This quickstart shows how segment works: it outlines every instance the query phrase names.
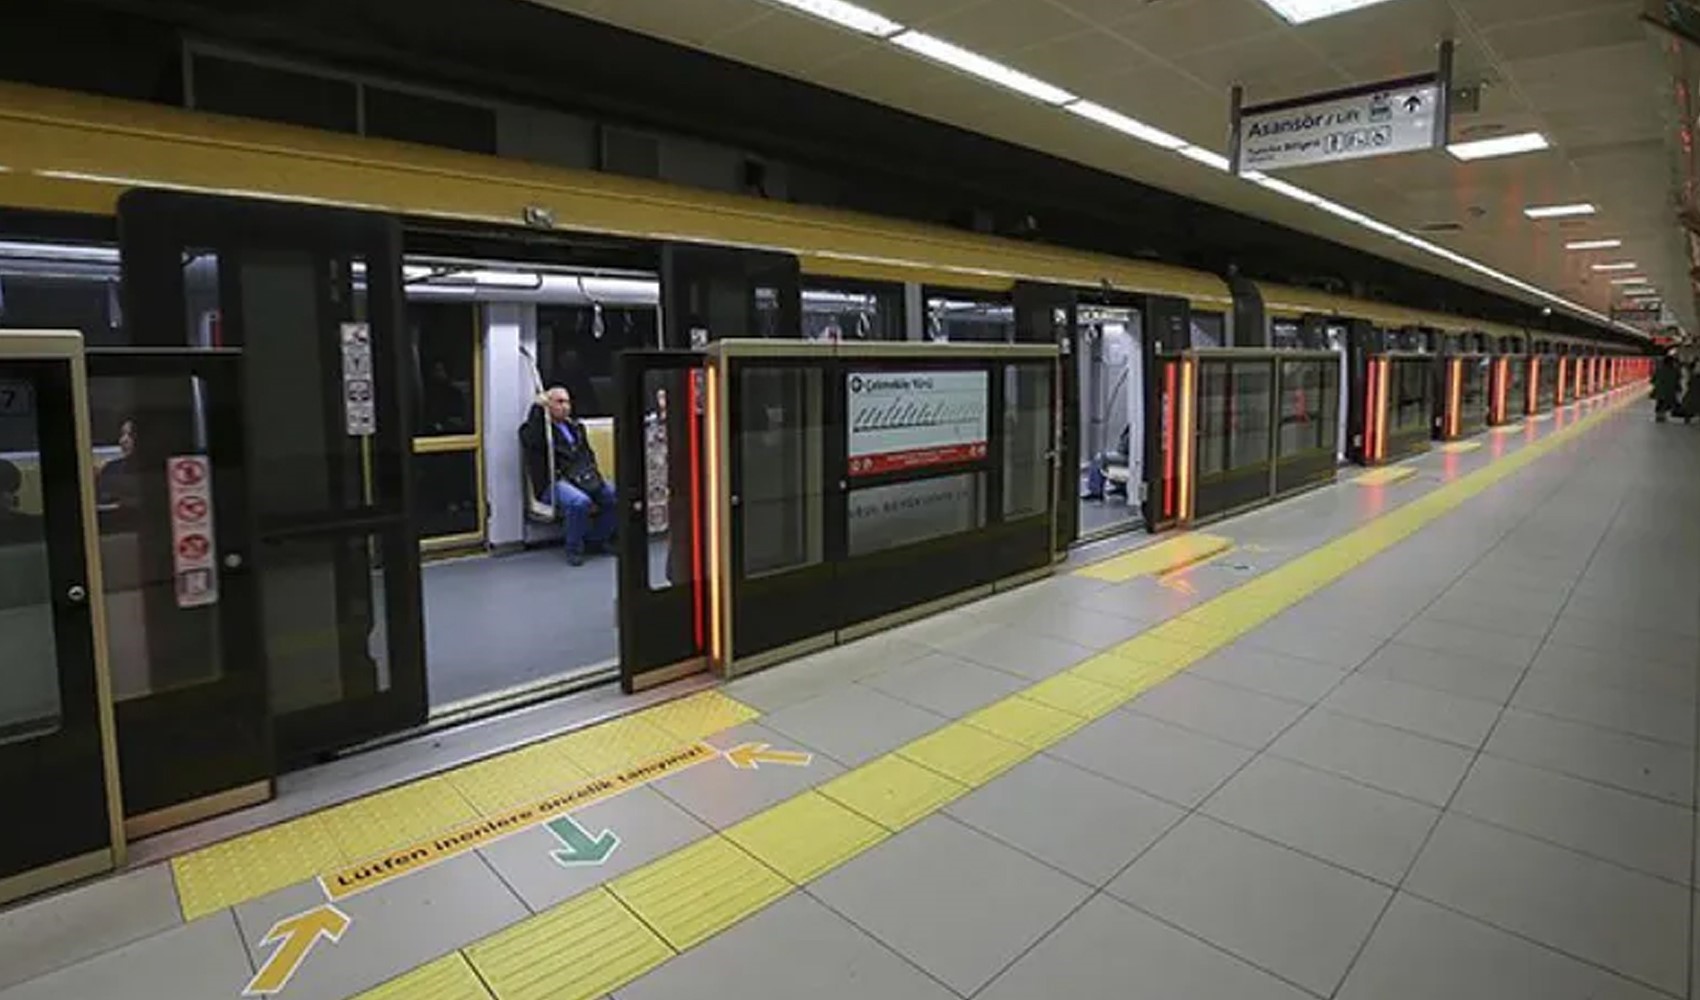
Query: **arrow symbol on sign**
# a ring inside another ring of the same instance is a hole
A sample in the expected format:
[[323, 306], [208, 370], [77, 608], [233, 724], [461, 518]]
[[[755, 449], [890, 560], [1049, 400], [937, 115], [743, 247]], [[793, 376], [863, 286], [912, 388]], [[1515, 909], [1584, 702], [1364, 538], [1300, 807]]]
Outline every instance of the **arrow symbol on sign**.
[[812, 761], [812, 754], [803, 752], [775, 750], [767, 743], [752, 742], [740, 745], [724, 752], [725, 757], [735, 768], [755, 770], [763, 763], [791, 766], [808, 766]]
[[1415, 113], [1421, 109], [1423, 105], [1423, 101], [1421, 97], [1417, 95], [1412, 95], [1407, 97], [1404, 103], [1408, 112]]
[[564, 816], [547, 822], [547, 828], [560, 844], [560, 848], [551, 851], [550, 855], [555, 862], [563, 867], [571, 867], [581, 865], [601, 865], [620, 845], [620, 838], [612, 830], [604, 830], [594, 838], [570, 816]]
[[261, 948], [277, 942], [277, 947], [243, 992], [244, 996], [274, 995], [282, 991], [321, 937], [337, 943], [353, 921], [334, 905], [326, 904], [279, 921], [272, 926], [260, 943]]

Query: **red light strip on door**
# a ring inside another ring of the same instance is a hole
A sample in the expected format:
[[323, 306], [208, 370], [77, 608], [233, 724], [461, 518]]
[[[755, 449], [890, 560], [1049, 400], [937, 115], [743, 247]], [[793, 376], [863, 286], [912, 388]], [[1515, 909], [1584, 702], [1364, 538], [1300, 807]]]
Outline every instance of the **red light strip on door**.
[[691, 544], [693, 576], [693, 634], [695, 647], [699, 652], [705, 648], [704, 549], [702, 534], [702, 506], [701, 455], [698, 370], [687, 370], [687, 410], [689, 453]]
[[1194, 363], [1190, 358], [1182, 361], [1180, 412], [1180, 456], [1179, 476], [1180, 508], [1179, 515], [1183, 522], [1190, 522], [1194, 516], [1195, 502], [1193, 475], [1193, 461]]
[[706, 413], [708, 517], [707, 551], [708, 555], [709, 629], [711, 665], [718, 668], [725, 663], [722, 630], [721, 556], [720, 545], [722, 523], [719, 442], [720, 423], [717, 369], [711, 365], [705, 369], [707, 405]]
[[1177, 362], [1165, 362], [1164, 383], [1165, 387], [1164, 404], [1165, 414], [1164, 429], [1163, 480], [1163, 515], [1165, 519], [1174, 517], [1176, 513], [1176, 498], [1177, 492], [1176, 473], [1178, 458], [1176, 453], [1177, 441], [1177, 404], [1176, 395], [1178, 388]]
[[1452, 359], [1449, 365], [1447, 414], [1443, 426], [1445, 434], [1448, 439], [1456, 438], [1460, 434], [1461, 424], [1462, 385], [1463, 363], [1462, 359]]
[[1528, 372], [1525, 388], [1525, 415], [1532, 415], [1538, 413], [1538, 388], [1540, 372], [1540, 357], [1531, 355], [1528, 359]]

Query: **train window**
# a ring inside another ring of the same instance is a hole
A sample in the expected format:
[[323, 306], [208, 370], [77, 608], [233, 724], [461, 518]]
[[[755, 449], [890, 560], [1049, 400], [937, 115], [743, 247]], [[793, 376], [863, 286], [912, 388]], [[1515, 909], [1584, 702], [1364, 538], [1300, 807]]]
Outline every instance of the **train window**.
[[1013, 341], [1015, 332], [1014, 308], [1009, 302], [995, 299], [934, 295], [926, 299], [927, 322], [926, 339], [935, 342], [1009, 343]]
[[76, 329], [83, 333], [87, 346], [116, 346], [125, 341], [121, 323], [118, 253], [115, 246], [19, 241], [0, 241], [0, 326], [21, 329]]
[[478, 307], [472, 303], [408, 301], [406, 314], [415, 344], [415, 385], [418, 399], [416, 437], [456, 436], [476, 433], [477, 391]]
[[1263, 361], [1237, 362], [1232, 365], [1232, 396], [1228, 413], [1228, 423], [1232, 437], [1230, 458], [1234, 468], [1267, 462], [1270, 458], [1270, 427], [1272, 396], [1272, 366]]
[[620, 351], [653, 348], [658, 344], [657, 311], [652, 307], [589, 305], [539, 305], [537, 315], [539, 375], [545, 385], [563, 385], [572, 395], [575, 414], [583, 418], [612, 416], [615, 404], [614, 361]]
[[903, 299], [901, 286], [868, 286], [847, 284], [802, 289], [801, 295], [804, 339], [818, 341], [904, 341]]
[[1191, 337], [1192, 347], [1213, 348], [1225, 346], [1225, 321], [1223, 313], [1211, 311], [1193, 311], [1190, 316]]
[[0, 629], [6, 637], [6, 697], [0, 701], [0, 744], [42, 735], [60, 727], [62, 717], [46, 519], [42, 498], [41, 447], [35, 401], [36, 383], [27, 371], [0, 367], [0, 457]]
[[1281, 366], [1281, 403], [1278, 455], [1287, 456], [1327, 447], [1333, 443], [1338, 403], [1335, 392], [1337, 365], [1333, 362], [1307, 360], [1303, 361], [1282, 361]]
[[1277, 319], [1271, 323], [1271, 346], [1277, 348], [1297, 348], [1302, 346], [1302, 334], [1300, 325], [1297, 321]]
[[477, 449], [419, 453], [413, 456], [412, 465], [415, 488], [415, 533], [420, 540], [480, 535], [483, 529], [478, 500], [480, 489], [479, 458]]

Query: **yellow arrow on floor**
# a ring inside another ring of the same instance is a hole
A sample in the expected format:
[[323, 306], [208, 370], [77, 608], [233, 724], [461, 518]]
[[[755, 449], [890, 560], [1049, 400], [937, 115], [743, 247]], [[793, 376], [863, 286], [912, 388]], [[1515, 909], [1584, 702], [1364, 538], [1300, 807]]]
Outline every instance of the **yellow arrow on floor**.
[[812, 761], [812, 754], [803, 752], [774, 750], [770, 744], [753, 742], [740, 745], [725, 751], [725, 757], [735, 767], [741, 769], [759, 769], [759, 764], [764, 763], [792, 766], [808, 766]]
[[351, 918], [334, 905], [326, 904], [278, 921], [260, 942], [261, 947], [276, 943], [277, 947], [243, 992], [244, 996], [274, 995], [282, 991], [321, 937], [337, 943], [351, 923]]

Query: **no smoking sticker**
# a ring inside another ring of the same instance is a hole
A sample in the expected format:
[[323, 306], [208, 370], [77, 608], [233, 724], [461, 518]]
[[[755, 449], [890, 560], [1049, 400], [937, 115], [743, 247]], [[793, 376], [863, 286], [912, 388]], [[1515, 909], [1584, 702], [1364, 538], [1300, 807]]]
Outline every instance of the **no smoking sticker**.
[[166, 462], [171, 518], [174, 585], [177, 607], [192, 608], [215, 604], [218, 599], [218, 575], [213, 523], [213, 507], [210, 486], [211, 472], [209, 459], [202, 455], [171, 456]]

